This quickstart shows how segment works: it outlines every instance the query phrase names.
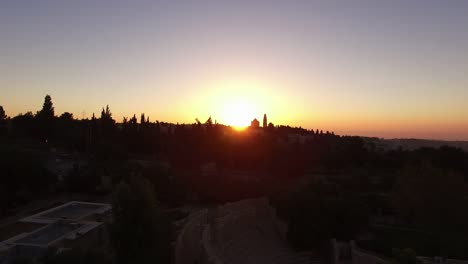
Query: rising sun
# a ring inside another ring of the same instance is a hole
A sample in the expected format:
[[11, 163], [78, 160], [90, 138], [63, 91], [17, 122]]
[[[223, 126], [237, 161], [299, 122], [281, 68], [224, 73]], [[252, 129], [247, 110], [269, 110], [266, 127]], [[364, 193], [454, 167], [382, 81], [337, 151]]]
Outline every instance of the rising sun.
[[236, 129], [241, 130], [249, 126], [252, 119], [254, 118], [255, 108], [253, 104], [245, 100], [235, 100], [227, 102], [223, 105], [222, 114], [222, 118], [225, 123], [235, 128]]

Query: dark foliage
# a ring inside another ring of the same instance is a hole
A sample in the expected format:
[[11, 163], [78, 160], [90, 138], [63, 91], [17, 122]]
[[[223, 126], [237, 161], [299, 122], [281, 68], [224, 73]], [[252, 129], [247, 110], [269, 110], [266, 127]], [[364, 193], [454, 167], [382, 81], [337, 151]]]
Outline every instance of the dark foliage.
[[[211, 117], [204, 123], [174, 124], [150, 120], [144, 113], [123, 119], [122, 123], [116, 122], [109, 106], [103, 107], [100, 115], [87, 119], [77, 119], [68, 111], [56, 116], [51, 97], [47, 94], [41, 110], [9, 117], [0, 106], [0, 169], [0, 215], [4, 216], [33, 199], [60, 191], [93, 194], [106, 194], [117, 185], [114, 195], [114, 222], [112, 226], [112, 239], [117, 259], [122, 263], [143, 262], [153, 259], [168, 260], [167, 228], [168, 220], [163, 217], [158, 202], [170, 207], [191, 203], [211, 204], [267, 195], [274, 198], [274, 203], [283, 219], [289, 224], [288, 238], [298, 248], [307, 250], [323, 245], [330, 238], [353, 239], [363, 231], [375, 233], [374, 249], [388, 256], [392, 256], [392, 248], [414, 248], [418, 254], [466, 257], [467, 215], [463, 208], [467, 205], [468, 154], [460, 149], [448, 147], [407, 150], [380, 150], [360, 137], [334, 135], [332, 131], [312, 130], [269, 123], [265, 114], [262, 129], [249, 128], [241, 132], [215, 122]], [[420, 240], [398, 233], [382, 236], [367, 220], [376, 215], [399, 219], [395, 225], [431, 235]], [[57, 160], [58, 152], [63, 152], [72, 157], [73, 167], [65, 173], [60, 182], [47, 166]], [[81, 253], [75, 258], [80, 264], [90, 254], [90, 264], [95, 253]], [[402, 251], [397, 254], [406, 264], [412, 262], [406, 258], [411, 252]], [[296, 188], [300, 181], [308, 182], [307, 188]], [[292, 188], [298, 191], [284, 195]]]
[[152, 188], [149, 182], [142, 177], [133, 176], [126, 182], [121, 182], [117, 187], [113, 196], [113, 221], [110, 227], [111, 242], [115, 251], [117, 263], [152, 263], [156, 262], [169, 263], [169, 252], [169, 222], [163, 215], [159, 207]]

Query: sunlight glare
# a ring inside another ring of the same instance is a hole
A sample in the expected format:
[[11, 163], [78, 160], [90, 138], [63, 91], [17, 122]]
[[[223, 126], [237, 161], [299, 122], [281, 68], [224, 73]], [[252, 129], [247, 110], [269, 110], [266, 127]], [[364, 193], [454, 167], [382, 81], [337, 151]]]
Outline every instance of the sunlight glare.
[[236, 130], [241, 130], [249, 126], [251, 121], [254, 117], [255, 109], [254, 105], [246, 100], [238, 99], [236, 100], [230, 101], [224, 104], [223, 109], [222, 118], [227, 125], [233, 126]]

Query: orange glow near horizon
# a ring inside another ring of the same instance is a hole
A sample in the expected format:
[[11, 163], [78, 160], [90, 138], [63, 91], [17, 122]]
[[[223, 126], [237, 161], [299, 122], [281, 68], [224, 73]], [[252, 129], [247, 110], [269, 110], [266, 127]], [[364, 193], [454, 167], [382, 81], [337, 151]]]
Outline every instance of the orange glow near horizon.
[[212, 121], [239, 129], [246, 127], [255, 118], [262, 123], [263, 114], [267, 115], [268, 123], [328, 131], [344, 135], [375, 136], [389, 138], [423, 138], [468, 141], [468, 51], [468, 15], [468, 1], [426, 1], [417, 8], [409, 8], [405, 1], [361, 1], [351, 8], [347, 5], [327, 4], [323, 1], [298, 1], [293, 4], [285, 1], [218, 1], [133, 1], [112, 1], [112, 5], [97, 1], [45, 1], [32, 5], [24, 1], [0, 1], [0, 33], [4, 40], [0, 46], [0, 104], [9, 118], [27, 112], [35, 113], [41, 109], [45, 95], [50, 94], [57, 117], [67, 111], [80, 120], [99, 116], [102, 108], [108, 105], [116, 122], [143, 113], [152, 122], [191, 124], [197, 119], [204, 123], [210, 116]]
[[271, 91], [272, 86], [265, 82], [257, 79], [249, 78], [243, 75], [243, 78], [239, 78], [215, 80], [207, 84], [206, 83], [199, 85], [204, 87], [202, 91], [197, 104], [192, 107], [199, 110], [202, 115], [211, 116], [220, 123], [231, 126], [239, 131], [243, 130], [250, 125], [251, 121], [255, 118], [259, 120], [262, 118], [264, 113], [272, 113], [276, 100]]
[[[433, 112], [423, 111], [424, 106], [414, 104], [408, 105], [400, 104], [398, 111], [391, 111], [386, 108], [380, 108], [381, 102], [363, 101], [348, 94], [344, 91], [340, 94], [323, 92], [320, 87], [326, 86], [318, 79], [306, 95], [291, 92], [302, 84], [268, 74], [254, 73], [238, 74], [224, 74], [215, 72], [203, 76], [184, 85], [180, 84], [173, 89], [190, 85], [195, 87], [182, 96], [167, 97], [159, 104], [155, 105], [154, 100], [159, 97], [148, 88], [149, 95], [144, 98], [125, 93], [126, 100], [120, 101], [118, 97], [104, 98], [94, 97], [87, 100], [77, 97], [73, 100], [81, 104], [74, 105], [68, 96], [57, 91], [43, 91], [30, 98], [21, 98], [16, 101], [14, 95], [9, 96], [3, 105], [7, 115], [11, 117], [27, 111], [35, 112], [42, 107], [43, 94], [51, 94], [56, 114], [59, 115], [65, 111], [73, 113], [75, 118], [90, 118], [94, 112], [97, 117], [102, 107], [108, 104], [117, 122], [122, 122], [122, 118], [144, 113], [150, 117], [150, 121], [157, 121], [189, 124], [194, 122], [195, 118], [199, 118], [202, 122], [211, 116], [213, 121], [230, 126], [238, 132], [243, 132], [254, 118], [262, 122], [263, 115], [267, 113], [268, 121], [276, 125], [300, 126], [309, 129], [329, 130], [341, 135], [349, 135], [372, 136], [388, 138], [413, 138], [459, 140], [467, 140], [468, 131], [467, 112], [454, 101], [453, 106], [441, 109], [442, 104], [432, 108]], [[165, 102], [172, 102], [168, 106]]]

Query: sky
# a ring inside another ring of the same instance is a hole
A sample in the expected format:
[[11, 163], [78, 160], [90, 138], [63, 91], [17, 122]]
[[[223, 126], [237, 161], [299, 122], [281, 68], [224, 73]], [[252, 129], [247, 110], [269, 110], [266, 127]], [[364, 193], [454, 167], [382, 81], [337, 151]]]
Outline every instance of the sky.
[[193, 123], [195, 119], [206, 120], [209, 116], [221, 123], [230, 123], [237, 114], [246, 119], [261, 118], [266, 112], [270, 122], [314, 129], [332, 130], [339, 134], [399, 138], [404, 137], [468, 141], [468, 1], [457, 0], [437, 1], [363, 1], [273, 1], [245, 0], [227, 1], [107, 1], [103, 0], [61, 1], [44, 0], [40, 1], [0, 0], [0, 102], [9, 116], [40, 109], [45, 95], [50, 93], [57, 114], [67, 111], [80, 118], [100, 113], [102, 106], [109, 105], [116, 120], [144, 112], [152, 120], [185, 123]]

